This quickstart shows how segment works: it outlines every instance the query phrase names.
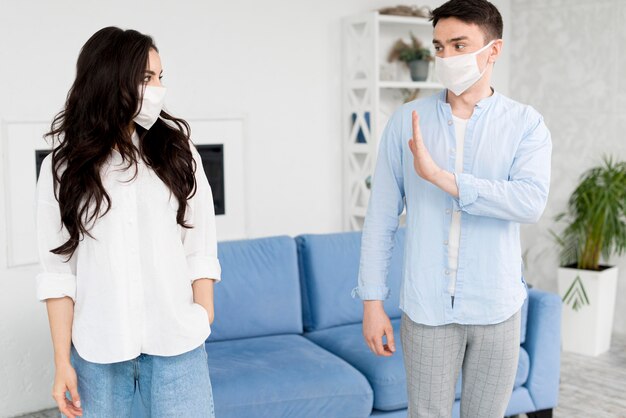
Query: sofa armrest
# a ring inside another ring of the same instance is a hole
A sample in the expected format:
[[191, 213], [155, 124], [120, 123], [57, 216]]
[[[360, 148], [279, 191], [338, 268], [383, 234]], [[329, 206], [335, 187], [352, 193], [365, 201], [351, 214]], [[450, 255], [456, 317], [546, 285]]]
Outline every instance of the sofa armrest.
[[526, 339], [523, 345], [530, 358], [530, 367], [528, 379], [525, 385], [528, 390], [537, 410], [553, 408], [557, 406], [558, 400], [560, 373], [561, 331], [561, 300], [558, 295], [530, 288]]

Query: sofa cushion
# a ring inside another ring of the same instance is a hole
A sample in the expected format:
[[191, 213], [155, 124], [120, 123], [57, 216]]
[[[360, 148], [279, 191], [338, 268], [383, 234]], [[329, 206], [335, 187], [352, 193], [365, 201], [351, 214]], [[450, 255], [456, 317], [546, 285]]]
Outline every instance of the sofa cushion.
[[390, 357], [377, 357], [370, 351], [363, 338], [361, 324], [354, 324], [306, 333], [305, 337], [310, 339], [317, 344], [345, 360], [366, 376], [374, 392], [374, 408], [383, 411], [389, 411], [407, 407], [406, 375], [404, 370], [402, 345], [400, 341], [400, 319], [393, 319], [392, 323], [396, 344], [396, 352]]
[[208, 341], [215, 341], [258, 336], [291, 333], [302, 333], [302, 319], [300, 285], [298, 276], [297, 255], [295, 242], [292, 238], [285, 236], [259, 239], [225, 242], [218, 243], [218, 255], [222, 269], [222, 281], [215, 286], [215, 321]]
[[[360, 300], [351, 298], [351, 291], [357, 284], [360, 257], [361, 237], [360, 232], [318, 235], [302, 235], [297, 237], [300, 274], [302, 285], [303, 315], [305, 331], [313, 331], [336, 326], [356, 323], [362, 320], [363, 307]], [[394, 249], [388, 275], [387, 284], [391, 291], [390, 296], [385, 302], [385, 310], [391, 318], [400, 317], [399, 298], [402, 277], [405, 228], [400, 228], [396, 234]]]
[[[407, 407], [406, 378], [403, 361], [403, 351], [400, 336], [400, 319], [393, 319], [392, 323], [396, 344], [396, 353], [390, 357], [379, 357], [371, 353], [363, 338], [361, 324], [354, 324], [306, 333], [305, 337], [331, 352], [344, 359], [365, 375], [374, 391], [374, 408], [383, 411], [389, 411]], [[530, 363], [528, 354], [521, 346], [517, 373], [514, 387], [518, 388], [526, 382], [528, 376]], [[461, 381], [461, 375], [456, 384], [456, 399], [460, 399]]]
[[298, 335], [280, 335], [264, 337], [207, 343], [208, 362], [211, 375], [216, 416], [221, 418], [238, 417], [360, 417], [368, 416], [372, 408], [372, 390], [365, 378], [349, 364], [303, 337]]

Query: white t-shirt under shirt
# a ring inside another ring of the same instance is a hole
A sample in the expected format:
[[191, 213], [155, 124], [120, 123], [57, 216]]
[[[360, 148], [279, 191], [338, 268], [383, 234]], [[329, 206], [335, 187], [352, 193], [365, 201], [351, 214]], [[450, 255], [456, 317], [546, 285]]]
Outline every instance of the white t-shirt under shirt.
[[[188, 201], [185, 219], [192, 229], [182, 228], [176, 221], [178, 201], [152, 169], [139, 159], [136, 178], [131, 180], [135, 172], [133, 166], [126, 170], [120, 154], [114, 149], [101, 171], [103, 184], [111, 199], [111, 208], [104, 216], [98, 219], [90, 230], [94, 238], [86, 235], [68, 262], [64, 262], [66, 257], [49, 252], [67, 240], [68, 233], [61, 223], [59, 205], [54, 197], [50, 155], [43, 161], [38, 185], [37, 212], [38, 247], [42, 271], [37, 277], [37, 295], [40, 300], [68, 296], [75, 300], [72, 341], [79, 355], [88, 361], [96, 363], [112, 363], [133, 359], [142, 353], [164, 356], [179, 355], [200, 346], [211, 333], [206, 309], [193, 301], [192, 281], [201, 278], [220, 279], [221, 270], [217, 255], [217, 245], [212, 194], [197, 151], [190, 143], [196, 164], [197, 193]], [[138, 136], [134, 133], [133, 142], [138, 146]]]
[[[448, 241], [448, 262], [451, 273], [448, 289], [451, 295], [455, 295], [456, 281], [456, 273], [458, 265], [458, 259], [461, 225], [461, 211], [452, 211], [452, 217]], [[455, 172], [462, 173], [463, 169], [464, 138], [468, 120], [459, 118], [453, 115], [453, 119], [455, 128], [456, 142]]]

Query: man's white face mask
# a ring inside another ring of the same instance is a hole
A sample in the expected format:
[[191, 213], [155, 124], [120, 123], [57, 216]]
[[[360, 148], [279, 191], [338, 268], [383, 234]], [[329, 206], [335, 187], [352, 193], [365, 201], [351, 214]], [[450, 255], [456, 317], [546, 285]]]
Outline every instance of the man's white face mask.
[[166, 87], [148, 86], [147, 85], [144, 90], [142, 103], [140, 105], [139, 114], [134, 119], [135, 122], [147, 130], [151, 128], [157, 120], [163, 107], [164, 99], [166, 91]]
[[452, 91], [455, 95], [459, 96], [478, 81], [484, 74], [487, 68], [480, 72], [476, 56], [491, 46], [495, 41], [493, 40], [477, 51], [461, 55], [444, 58], [436, 57], [435, 70], [439, 80], [448, 90]]

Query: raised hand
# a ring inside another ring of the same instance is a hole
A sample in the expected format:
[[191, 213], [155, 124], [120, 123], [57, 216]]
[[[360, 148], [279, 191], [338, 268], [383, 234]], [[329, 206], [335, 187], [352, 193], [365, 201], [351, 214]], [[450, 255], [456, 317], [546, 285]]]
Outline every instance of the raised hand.
[[434, 161], [424, 143], [419, 125], [419, 117], [416, 111], [412, 111], [412, 116], [413, 136], [408, 142], [409, 147], [413, 155], [414, 163], [414, 168], [417, 174], [424, 179], [432, 183], [454, 197], [459, 197], [459, 191], [453, 174], [439, 167]]
[[417, 174], [424, 179], [432, 182], [442, 170], [434, 161], [424, 143], [419, 125], [419, 117], [416, 111], [412, 111], [412, 115], [413, 137], [408, 142], [409, 146], [414, 158], [414, 167]]

